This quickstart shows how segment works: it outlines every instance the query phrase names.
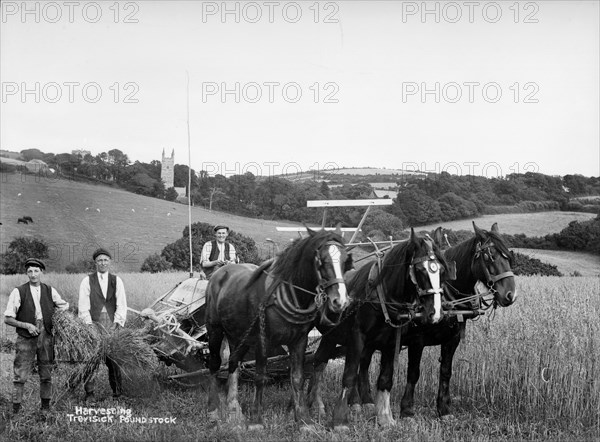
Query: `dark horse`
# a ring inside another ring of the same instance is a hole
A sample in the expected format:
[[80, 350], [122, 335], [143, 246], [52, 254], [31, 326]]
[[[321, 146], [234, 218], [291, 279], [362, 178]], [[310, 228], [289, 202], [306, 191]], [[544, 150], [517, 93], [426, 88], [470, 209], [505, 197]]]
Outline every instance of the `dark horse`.
[[295, 241], [274, 260], [268, 261], [258, 267], [246, 264], [234, 264], [222, 267], [212, 275], [206, 290], [206, 322], [209, 339], [210, 360], [209, 367], [211, 378], [208, 405], [210, 419], [217, 420], [219, 415], [219, 402], [217, 376], [221, 363], [220, 349], [223, 337], [227, 338], [232, 352], [229, 361], [229, 370], [227, 403], [231, 419], [241, 421], [243, 417], [237, 396], [237, 388], [239, 373], [239, 362], [250, 347], [255, 347], [256, 364], [255, 393], [250, 422], [250, 428], [259, 429], [263, 427], [262, 414], [263, 390], [267, 381], [266, 366], [268, 348], [275, 345], [287, 345], [290, 353], [292, 400], [296, 420], [306, 426], [311, 424], [302, 389], [304, 357], [309, 332], [317, 322], [336, 324], [348, 302], [347, 292], [343, 277], [350, 260], [339, 232], [314, 231], [308, 230], [309, 236]]
[[441, 304], [442, 282], [453, 273], [445, 261], [438, 248], [431, 239], [418, 237], [412, 229], [410, 239], [395, 246], [386, 254], [382, 262], [375, 260], [361, 267], [347, 284], [352, 302], [340, 324], [332, 329], [322, 330], [323, 336], [314, 358], [314, 373], [310, 387], [309, 404], [317, 403], [319, 415], [324, 416], [325, 412], [321, 394], [322, 373], [337, 344], [347, 347], [341, 394], [333, 412], [333, 425], [335, 429], [345, 429], [348, 422], [348, 397], [355, 387], [359, 366], [368, 365], [375, 350], [381, 350], [381, 366], [377, 385], [378, 389], [376, 407], [379, 424], [392, 426], [394, 422], [389, 401], [392, 388], [397, 336], [405, 332], [405, 328], [418, 313], [428, 322], [438, 322], [441, 318]]
[[[516, 301], [517, 295], [514, 275], [511, 269], [512, 255], [499, 232], [497, 224], [493, 224], [490, 232], [477, 227], [473, 221], [474, 237], [444, 251], [445, 259], [456, 262], [456, 280], [446, 284], [446, 294], [448, 298], [445, 308], [477, 311], [484, 295], [493, 295], [493, 306], [508, 307]], [[452, 371], [453, 357], [466, 328], [466, 322], [455, 315], [446, 315], [441, 323], [433, 325], [421, 325], [410, 329], [403, 339], [403, 345], [408, 346], [408, 359], [407, 382], [404, 394], [401, 401], [401, 416], [406, 417], [414, 415], [414, 391], [420, 375], [420, 363], [424, 347], [441, 345], [441, 351], [437, 406], [438, 415], [442, 416], [451, 415], [449, 387]], [[442, 244], [441, 228], [435, 231], [434, 239], [437, 244]]]

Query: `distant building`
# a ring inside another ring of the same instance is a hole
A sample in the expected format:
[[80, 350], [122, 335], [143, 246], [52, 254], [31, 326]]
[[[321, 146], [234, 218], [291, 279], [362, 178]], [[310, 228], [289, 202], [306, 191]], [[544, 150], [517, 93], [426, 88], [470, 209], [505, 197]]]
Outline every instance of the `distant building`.
[[50, 170], [45, 162], [37, 159], [33, 159], [27, 162], [11, 158], [4, 157], [0, 157], [0, 162], [7, 164], [10, 164], [17, 167], [22, 166], [26, 168], [30, 173], [44, 173]]
[[165, 189], [167, 189], [174, 186], [174, 148], [170, 157], [165, 157], [165, 153], [164, 148], [162, 154], [161, 169], [161, 179], [165, 185]]
[[78, 155], [82, 159], [87, 155], [91, 155], [91, 151], [82, 149], [76, 149], [72, 150], [72, 152], [73, 155]]

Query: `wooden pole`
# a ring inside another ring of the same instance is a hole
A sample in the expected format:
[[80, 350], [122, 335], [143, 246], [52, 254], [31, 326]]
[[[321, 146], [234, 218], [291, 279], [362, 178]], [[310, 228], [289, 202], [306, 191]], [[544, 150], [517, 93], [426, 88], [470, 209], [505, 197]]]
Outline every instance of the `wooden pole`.
[[191, 203], [191, 151], [190, 134], [189, 111], [189, 73], [186, 69], [187, 88], [186, 86], [187, 104], [187, 131], [188, 153], [188, 218], [189, 240], [189, 252], [190, 266], [189, 277], [192, 278], [193, 276], [193, 262], [192, 239], [192, 226]]

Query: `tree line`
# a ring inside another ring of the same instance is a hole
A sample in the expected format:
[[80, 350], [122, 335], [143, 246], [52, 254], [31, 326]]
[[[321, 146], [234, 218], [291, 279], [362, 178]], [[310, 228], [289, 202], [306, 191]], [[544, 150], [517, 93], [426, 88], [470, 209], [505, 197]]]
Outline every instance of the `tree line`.
[[[194, 205], [254, 218], [287, 220], [308, 223], [320, 223], [322, 210], [306, 207], [306, 200], [374, 198], [374, 191], [370, 182], [388, 180], [396, 187], [397, 193], [392, 205], [373, 211], [365, 227], [373, 230], [376, 235], [393, 236], [407, 227], [474, 217], [487, 214], [552, 210], [568, 210], [600, 213], [600, 194], [600, 178], [579, 175], [551, 176], [538, 173], [511, 174], [501, 178], [490, 178], [468, 175], [464, 176], [452, 175], [446, 172], [419, 177], [410, 175], [360, 176], [330, 172], [309, 179], [295, 180], [291, 177], [278, 176], [262, 177], [247, 173], [226, 177], [222, 175], [208, 176], [206, 171], [197, 172], [191, 169], [191, 190], [186, 193]], [[21, 150], [23, 159], [42, 159], [61, 176], [77, 180], [84, 180], [116, 185], [139, 194], [175, 201], [177, 194], [173, 188], [166, 189], [161, 179], [161, 162], [156, 160], [149, 163], [133, 162], [118, 148], [97, 155], [47, 154], [35, 149]], [[340, 223], [345, 226], [357, 226], [363, 212], [363, 208], [329, 208], [328, 213], [328, 225]], [[188, 165], [174, 165], [174, 187], [188, 187]]]

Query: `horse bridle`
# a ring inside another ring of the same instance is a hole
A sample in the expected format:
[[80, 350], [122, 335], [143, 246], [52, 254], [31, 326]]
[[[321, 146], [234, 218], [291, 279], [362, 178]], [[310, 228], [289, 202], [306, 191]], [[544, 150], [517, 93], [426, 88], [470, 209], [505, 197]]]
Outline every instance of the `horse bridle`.
[[409, 272], [410, 278], [413, 283], [417, 289], [417, 293], [419, 297], [430, 295], [438, 293], [443, 293], [443, 288], [442, 290], [441, 283], [439, 288], [423, 289], [420, 286], [416, 277], [415, 268], [417, 266], [421, 263], [425, 263], [421, 266], [424, 267], [428, 274], [432, 275], [440, 272], [442, 265], [433, 253], [431, 255], [418, 258], [413, 258], [409, 267]]
[[314, 266], [318, 281], [315, 291], [316, 292], [315, 301], [318, 307], [322, 306], [326, 301], [328, 297], [326, 289], [336, 284], [345, 283], [344, 279], [335, 277], [325, 281], [321, 273], [321, 268], [324, 266], [320, 257], [320, 252], [323, 247], [334, 246], [339, 248], [343, 246], [338, 241], [329, 240], [318, 248], [315, 255]]
[[[497, 292], [493, 287], [497, 281], [510, 277], [514, 277], [514, 273], [511, 271], [504, 272], [497, 275], [491, 275], [488, 269], [487, 262], [494, 262], [494, 257], [488, 250], [496, 247], [492, 240], [488, 238], [482, 245], [481, 242], [477, 242], [475, 253], [473, 259], [473, 264], [477, 259], [480, 262], [485, 276], [488, 289], [491, 294], [495, 294]], [[506, 259], [510, 259], [504, 253], [500, 252]]]
[[409, 274], [411, 280], [417, 289], [417, 293], [419, 298], [423, 296], [437, 294], [435, 293], [443, 294], [443, 289], [440, 283], [439, 288], [423, 289], [420, 286], [416, 277], [415, 268], [422, 263], [422, 265], [430, 276], [433, 275], [438, 274], [438, 279], [441, 275], [441, 271], [442, 265], [434, 254], [432, 241], [424, 240], [427, 243], [430, 249], [428, 255], [418, 258], [413, 258], [409, 267]]

